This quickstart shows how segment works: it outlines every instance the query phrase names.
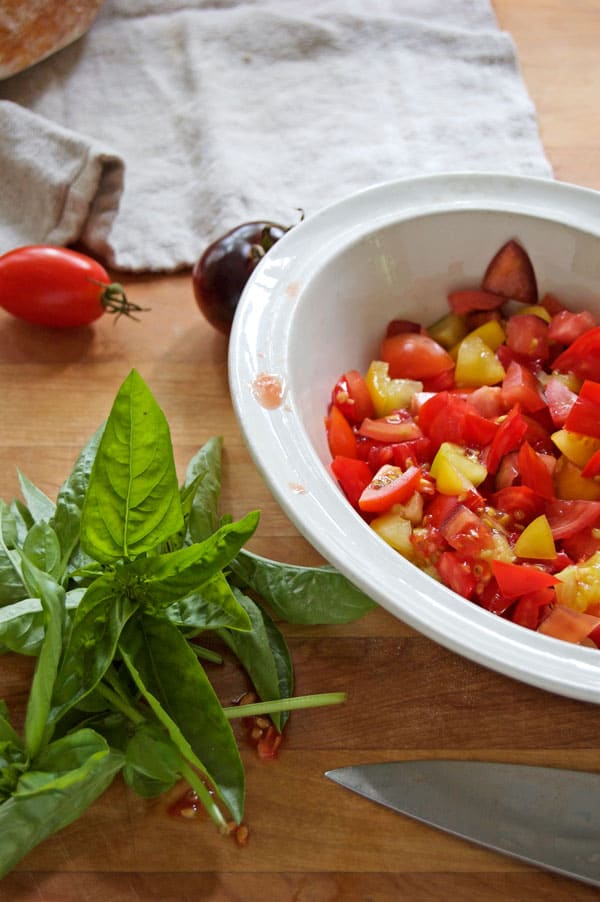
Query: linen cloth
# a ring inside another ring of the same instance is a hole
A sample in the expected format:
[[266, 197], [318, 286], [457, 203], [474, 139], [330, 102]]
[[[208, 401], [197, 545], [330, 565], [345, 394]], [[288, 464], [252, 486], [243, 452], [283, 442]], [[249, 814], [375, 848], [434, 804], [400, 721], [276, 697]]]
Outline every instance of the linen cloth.
[[113, 268], [134, 271], [168, 271], [193, 264], [206, 245], [221, 233], [248, 219], [270, 219], [289, 225], [342, 197], [381, 181], [441, 171], [495, 171], [552, 177], [540, 140], [535, 111], [519, 70], [512, 38], [499, 29], [489, 0], [237, 0], [108, 0], [86, 35], [50, 58], [0, 84], [0, 252], [27, 243], [66, 244], [79, 241]]

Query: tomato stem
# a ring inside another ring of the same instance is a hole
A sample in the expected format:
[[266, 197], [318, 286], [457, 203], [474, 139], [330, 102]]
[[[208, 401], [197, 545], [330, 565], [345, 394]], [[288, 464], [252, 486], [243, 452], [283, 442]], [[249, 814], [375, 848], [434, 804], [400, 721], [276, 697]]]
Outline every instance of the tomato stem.
[[100, 299], [106, 313], [116, 314], [117, 319], [122, 315], [126, 315], [133, 319], [137, 318], [132, 314], [138, 312], [142, 312], [146, 309], [128, 300], [121, 284], [115, 282], [108, 285], [101, 283], [103, 289], [101, 295]]

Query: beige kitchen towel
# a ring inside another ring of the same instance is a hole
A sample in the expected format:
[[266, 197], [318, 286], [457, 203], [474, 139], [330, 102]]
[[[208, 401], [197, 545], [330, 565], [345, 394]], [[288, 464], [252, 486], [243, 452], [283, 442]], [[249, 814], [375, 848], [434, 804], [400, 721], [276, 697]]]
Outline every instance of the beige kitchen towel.
[[0, 83], [0, 251], [30, 242], [70, 243], [82, 239], [91, 251], [119, 269], [168, 271], [192, 264], [209, 241], [241, 221], [267, 218], [291, 225], [302, 208], [306, 216], [352, 192], [386, 180], [439, 171], [496, 171], [552, 177], [541, 143], [534, 108], [523, 81], [510, 36], [499, 30], [489, 0], [372, 0], [245, 0], [108, 0], [89, 31], [80, 40], [26, 71]]

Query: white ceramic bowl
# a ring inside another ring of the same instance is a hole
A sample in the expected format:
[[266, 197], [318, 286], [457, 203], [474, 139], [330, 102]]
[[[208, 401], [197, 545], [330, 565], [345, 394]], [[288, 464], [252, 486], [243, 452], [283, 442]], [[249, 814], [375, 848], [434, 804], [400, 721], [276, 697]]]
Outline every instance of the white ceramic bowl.
[[[506, 621], [463, 599], [424, 573], [383, 542], [349, 506], [329, 470], [330, 461], [323, 422], [332, 388], [340, 374], [351, 368], [366, 371], [389, 319], [399, 316], [428, 323], [447, 311], [447, 291], [479, 282], [489, 260], [505, 241], [514, 237], [527, 249], [535, 269], [540, 291], [552, 290], [576, 309], [590, 305], [600, 312], [600, 193], [549, 180], [482, 173], [423, 176], [375, 186], [307, 218], [284, 236], [256, 269], [238, 306], [230, 341], [229, 373], [234, 407], [253, 459], [282, 508], [306, 539], [330, 562], [386, 610], [439, 643], [479, 663], [527, 683], [582, 700], [600, 703], [600, 651], [549, 638]], [[266, 407], [265, 376], [284, 393], [278, 406]]]

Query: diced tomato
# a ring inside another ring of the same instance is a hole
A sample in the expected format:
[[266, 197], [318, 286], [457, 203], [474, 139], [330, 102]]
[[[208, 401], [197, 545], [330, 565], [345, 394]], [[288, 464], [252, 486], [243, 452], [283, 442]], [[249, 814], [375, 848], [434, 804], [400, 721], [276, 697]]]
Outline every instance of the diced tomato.
[[456, 393], [446, 392], [439, 392], [423, 404], [419, 411], [418, 418], [418, 423], [422, 431], [432, 442], [433, 450], [437, 451], [443, 442], [450, 442], [456, 444], [465, 444], [465, 417], [470, 410], [465, 396]]
[[389, 444], [384, 445], [377, 443], [372, 443], [367, 457], [367, 461], [373, 477], [384, 465], [390, 465], [395, 463], [393, 445]]
[[544, 499], [527, 486], [520, 485], [503, 488], [491, 496], [491, 502], [498, 511], [508, 514], [514, 522], [520, 525], [526, 525], [545, 511], [545, 504]]
[[548, 359], [549, 355], [548, 336], [548, 326], [541, 318], [534, 314], [524, 314], [510, 317], [506, 325], [506, 344], [508, 348], [520, 357], [538, 361], [544, 361]]
[[503, 456], [509, 452], [518, 448], [527, 432], [527, 424], [521, 414], [520, 406], [516, 403], [500, 425], [489, 448], [485, 462], [489, 473], [495, 474]]
[[600, 439], [600, 384], [594, 381], [586, 380], [581, 387], [579, 394], [569, 412], [564, 425], [567, 430]]
[[262, 759], [271, 760], [278, 758], [279, 749], [283, 740], [282, 734], [271, 724], [259, 739], [257, 745], [258, 756]]
[[485, 550], [493, 547], [493, 537], [491, 531], [476, 514], [463, 504], [458, 504], [440, 526], [440, 532], [452, 548], [465, 556], [477, 557]]
[[421, 471], [419, 467], [414, 466], [405, 471], [390, 465], [385, 465], [378, 472], [363, 491], [359, 499], [359, 507], [363, 512], [380, 513], [390, 509], [393, 505], [403, 503], [408, 500], [413, 493], [418, 490], [421, 479]]
[[577, 398], [577, 394], [570, 389], [562, 380], [556, 377], [552, 377], [546, 385], [544, 393], [550, 414], [555, 427], [559, 428], [563, 427], [570, 411]]
[[566, 308], [561, 300], [551, 293], [546, 293], [539, 302], [542, 307], [547, 310], [552, 317]]
[[378, 442], [389, 443], [402, 442], [416, 439], [422, 437], [421, 430], [408, 411], [401, 410], [380, 418], [374, 419], [368, 417], [364, 418], [358, 430], [359, 435], [364, 436]]
[[361, 374], [355, 370], [348, 370], [337, 382], [332, 394], [332, 403], [339, 408], [349, 422], [358, 425], [367, 417], [373, 417], [375, 413], [373, 403], [365, 381]]
[[487, 267], [481, 287], [486, 291], [499, 294], [508, 299], [513, 299], [529, 305], [536, 305], [538, 296], [536, 279], [531, 261], [526, 251], [515, 240], [509, 240], [495, 255]]
[[486, 291], [476, 289], [474, 290], [468, 289], [451, 292], [448, 296], [449, 305], [453, 312], [459, 315], [465, 315], [475, 311], [486, 311], [495, 310], [505, 303], [506, 297]]
[[598, 324], [597, 318], [589, 311], [584, 311], [577, 313], [566, 310], [561, 310], [553, 316], [548, 329], [548, 339], [566, 346], [572, 344], [578, 337]]
[[574, 536], [583, 529], [596, 525], [600, 520], [600, 501], [568, 500], [554, 500], [546, 504], [545, 513], [550, 525], [555, 541], [562, 540]]
[[402, 319], [394, 319], [388, 322], [386, 329], [386, 337], [391, 337], [398, 334], [409, 333], [420, 333], [424, 331], [422, 326], [420, 324], [413, 321]]
[[498, 423], [493, 420], [481, 416], [473, 409], [468, 409], [468, 404], [465, 412], [463, 424], [463, 435], [465, 443], [472, 447], [481, 448], [491, 443], [498, 429]]
[[430, 439], [422, 435], [415, 439], [394, 444], [392, 447], [393, 455], [393, 462], [404, 469], [411, 465], [431, 462], [433, 456], [432, 451], [432, 445]]
[[506, 408], [503, 402], [501, 388], [500, 386], [480, 386], [470, 393], [467, 398], [469, 406], [473, 408], [483, 417], [489, 419], [495, 419], [505, 412]]
[[551, 419], [547, 407], [540, 411], [530, 415], [522, 413], [522, 418], [526, 425], [527, 429], [524, 439], [529, 442], [536, 451], [549, 454], [555, 454], [555, 448], [553, 444], [551, 436], [552, 428]]
[[345, 416], [337, 406], [332, 405], [328, 416], [326, 419], [326, 425], [329, 449], [332, 457], [341, 456], [349, 458], [357, 458], [357, 449], [355, 433]]
[[358, 507], [358, 501], [362, 493], [372, 479], [372, 473], [370, 468], [366, 462], [358, 459], [336, 456], [331, 464], [331, 468], [336, 478], [340, 484], [348, 500], [354, 507]]
[[422, 379], [423, 387], [424, 391], [431, 391], [436, 392], [450, 390], [455, 387], [454, 368], [450, 368], [432, 377]]
[[424, 521], [436, 528], [440, 528], [456, 509], [459, 505], [459, 501], [456, 496], [444, 495], [436, 493], [433, 498], [426, 506], [424, 512]]
[[600, 382], [600, 326], [596, 326], [581, 335], [553, 361], [553, 367], [556, 371], [566, 373], [570, 372], [582, 380], [589, 379]]
[[494, 576], [503, 595], [514, 598], [554, 585], [560, 581], [552, 574], [536, 567], [523, 564], [516, 564], [498, 560], [492, 560], [491, 565]]
[[592, 455], [581, 471], [582, 478], [595, 478], [600, 476], [600, 449], [595, 452]]
[[600, 619], [585, 613], [574, 610], [563, 605], [556, 605], [550, 611], [539, 627], [537, 631], [553, 637], [578, 644], [588, 637], [600, 624]]
[[555, 602], [555, 593], [553, 587], [547, 587], [534, 592], [529, 593], [520, 597], [510, 614], [511, 621], [532, 630], [537, 630], [542, 619], [546, 614], [548, 607]]
[[541, 410], [547, 404], [541, 394], [540, 386], [537, 379], [530, 370], [515, 361], [511, 361], [506, 369], [506, 374], [501, 384], [502, 400], [507, 410], [518, 403], [524, 411], [533, 412]]
[[473, 572], [472, 566], [472, 562], [453, 551], [446, 551], [441, 554], [437, 563], [437, 570], [443, 582], [450, 588], [458, 594], [467, 599], [471, 598], [475, 590], [477, 584], [477, 580]]
[[549, 459], [555, 465], [555, 458], [536, 452], [528, 442], [524, 442], [520, 447], [517, 457], [517, 465], [521, 478], [522, 484], [530, 488], [539, 496], [546, 499], [551, 499], [555, 497], [554, 487], [551, 470], [545, 458]]
[[561, 542], [564, 552], [568, 555], [572, 562], [577, 563], [587, 559], [600, 550], [600, 531], [591, 526], [583, 529], [577, 532], [572, 536], [563, 538]]
[[426, 334], [416, 333], [400, 333], [383, 339], [381, 347], [381, 359], [389, 364], [389, 374], [391, 378], [407, 378], [417, 380], [433, 378], [448, 370], [452, 370], [454, 366], [454, 360], [442, 346]]

